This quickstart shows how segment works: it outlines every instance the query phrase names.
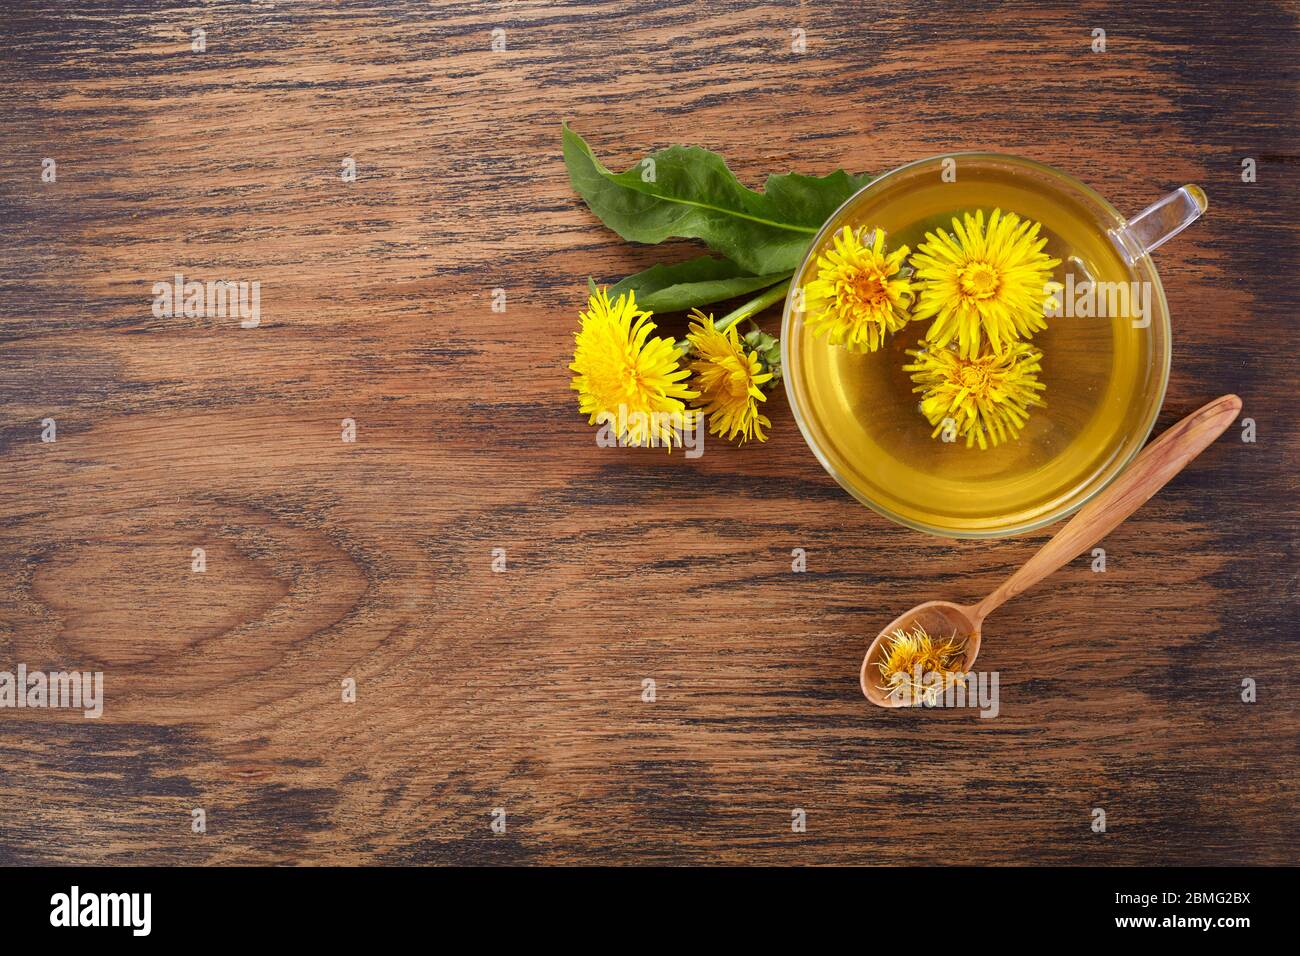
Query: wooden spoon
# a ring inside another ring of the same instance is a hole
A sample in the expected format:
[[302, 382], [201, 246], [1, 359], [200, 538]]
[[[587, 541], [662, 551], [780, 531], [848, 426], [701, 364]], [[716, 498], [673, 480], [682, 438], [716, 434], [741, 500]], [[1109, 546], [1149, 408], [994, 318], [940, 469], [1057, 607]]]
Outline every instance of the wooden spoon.
[[871, 643], [859, 674], [863, 692], [871, 702], [883, 707], [903, 706], [910, 702], [890, 696], [880, 685], [877, 665], [883, 653], [885, 638], [898, 629], [910, 630], [919, 623], [931, 635], [940, 638], [958, 636], [966, 638], [965, 671], [971, 672], [981, 644], [981, 626], [986, 616], [1013, 596], [1019, 595], [1105, 537], [1165, 485], [1236, 420], [1242, 405], [1237, 395], [1225, 395], [1208, 404], [1177, 423], [1140, 452], [1128, 468], [1085, 506], [1017, 572], [978, 605], [964, 606], [944, 601], [928, 601], [895, 618]]

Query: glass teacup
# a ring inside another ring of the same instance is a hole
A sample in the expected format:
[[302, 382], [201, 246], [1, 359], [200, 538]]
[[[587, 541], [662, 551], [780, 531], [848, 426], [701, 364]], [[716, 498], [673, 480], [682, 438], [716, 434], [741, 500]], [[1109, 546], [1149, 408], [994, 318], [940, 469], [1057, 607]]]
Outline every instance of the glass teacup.
[[[951, 537], [1004, 536], [1039, 528], [1076, 510], [1120, 472], [1145, 443], [1163, 402], [1170, 366], [1170, 325], [1166, 300], [1150, 252], [1196, 219], [1207, 207], [1203, 191], [1185, 185], [1128, 221], [1097, 193], [1061, 171], [1026, 159], [987, 153], [961, 153], [913, 162], [881, 176], [850, 198], [825, 224], [793, 277], [783, 319], [783, 361], [790, 404], [804, 437], [827, 471], [854, 497], [890, 519], [919, 530]], [[1051, 275], [1062, 287], [1032, 345], [1040, 351], [1044, 406], [1032, 408], [1017, 438], [985, 448], [969, 447], [947, 428], [922, 416], [915, 384], [907, 371], [931, 322], [912, 321], [872, 353], [853, 352], [814, 334], [807, 320], [804, 287], [818, 275], [817, 259], [844, 228], [884, 231], [890, 250], [905, 244], [913, 251], [939, 228], [953, 233], [952, 219], [981, 210], [986, 220], [995, 209], [1041, 223], [1047, 254], [1061, 261]]]

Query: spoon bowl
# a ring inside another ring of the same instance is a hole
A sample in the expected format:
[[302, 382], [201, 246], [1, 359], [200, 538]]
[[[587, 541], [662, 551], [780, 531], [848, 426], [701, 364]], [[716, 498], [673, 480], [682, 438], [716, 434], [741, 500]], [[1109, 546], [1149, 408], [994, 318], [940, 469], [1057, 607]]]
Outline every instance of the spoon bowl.
[[892, 696], [887, 688], [881, 685], [881, 672], [878, 666], [883, 659], [885, 639], [898, 630], [910, 631], [918, 625], [933, 637], [943, 639], [954, 637], [966, 641], [963, 671], [972, 671], [981, 643], [980, 619], [976, 617], [977, 607], [960, 605], [945, 601], [929, 601], [912, 608], [891, 622], [874, 640], [865, 655], [860, 673], [861, 688], [871, 703], [884, 707], [910, 706], [908, 702], [900, 697]]

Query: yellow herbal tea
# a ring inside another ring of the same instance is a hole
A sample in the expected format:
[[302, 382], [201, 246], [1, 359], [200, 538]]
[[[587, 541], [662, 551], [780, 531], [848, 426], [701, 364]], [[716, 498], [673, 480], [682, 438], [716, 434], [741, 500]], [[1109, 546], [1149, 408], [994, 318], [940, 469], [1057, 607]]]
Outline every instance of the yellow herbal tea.
[[[885, 229], [890, 251], [906, 243], [914, 253], [928, 231], [952, 230], [951, 220], [966, 212], [1002, 210], [1041, 223], [1047, 255], [1062, 261], [1051, 277], [1066, 286], [1059, 296], [1065, 315], [1047, 317], [1048, 326], [1030, 339], [1042, 353], [1043, 407], [1033, 408], [1019, 438], [985, 449], [932, 437], [933, 427], [918, 410], [919, 397], [905, 368], [931, 321], [911, 321], [875, 352], [864, 354], [833, 346], [795, 318], [787, 345], [788, 375], [805, 434], [833, 475], [859, 498], [907, 524], [942, 533], [985, 534], [1033, 526], [1120, 468], [1146, 437], [1162, 396], [1167, 359], [1165, 303], [1149, 263], [1135, 269], [1124, 261], [1087, 198], [1052, 188], [1051, 180], [1025, 175], [1013, 165], [959, 160], [954, 181], [944, 181], [938, 161], [930, 171], [894, 174], [840, 211], [822, 235], [820, 249], [844, 226]], [[815, 253], [793, 278], [796, 290], [816, 276]]]

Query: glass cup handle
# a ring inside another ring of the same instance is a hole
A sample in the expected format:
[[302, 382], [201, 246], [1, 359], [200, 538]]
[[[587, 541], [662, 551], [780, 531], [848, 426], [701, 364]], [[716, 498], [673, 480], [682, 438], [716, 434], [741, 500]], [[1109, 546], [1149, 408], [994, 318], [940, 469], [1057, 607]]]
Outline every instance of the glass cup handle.
[[1110, 230], [1110, 234], [1128, 263], [1132, 265], [1182, 231], [1204, 213], [1208, 205], [1206, 194], [1199, 186], [1188, 184], [1168, 194], [1139, 213], [1122, 227]]

